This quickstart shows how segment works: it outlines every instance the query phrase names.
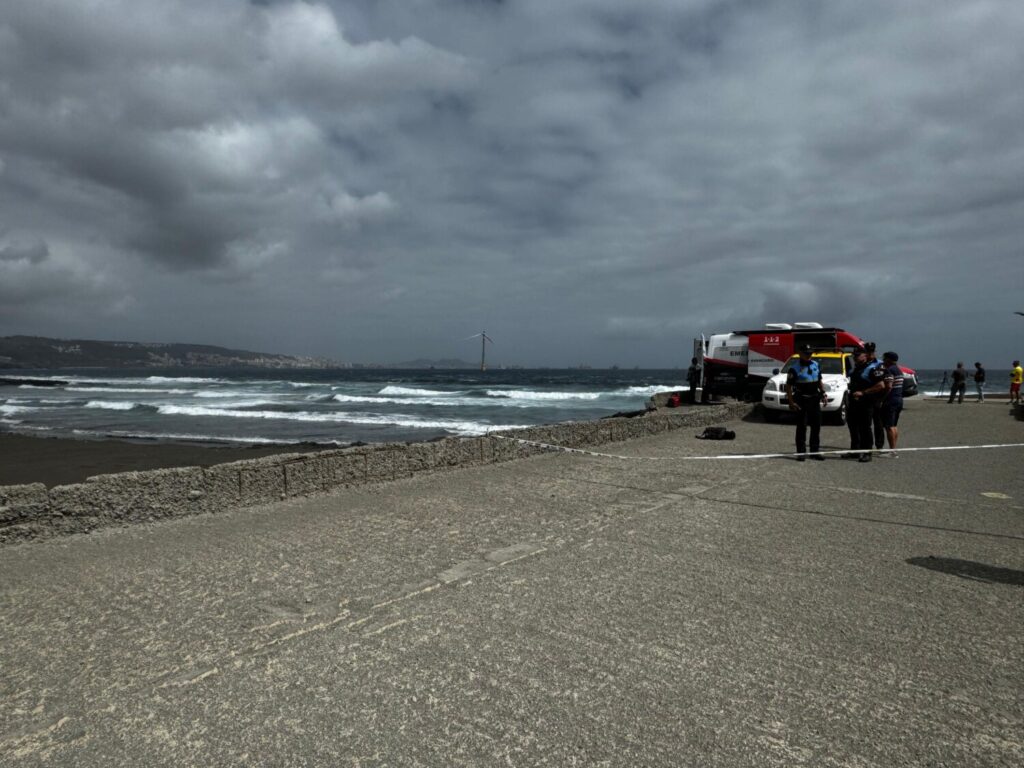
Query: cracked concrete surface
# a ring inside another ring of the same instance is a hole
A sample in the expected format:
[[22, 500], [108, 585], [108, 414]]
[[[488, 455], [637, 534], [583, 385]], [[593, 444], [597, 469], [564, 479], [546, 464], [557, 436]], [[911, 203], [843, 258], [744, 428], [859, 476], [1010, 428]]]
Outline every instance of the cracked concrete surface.
[[[239, 512], [205, 516], [7, 547], [0, 554], [0, 765], [126, 766], [315, 765], [1010, 766], [1024, 765], [1024, 586], [1024, 484], [1021, 448], [1002, 451], [908, 454], [895, 461], [626, 462], [578, 455], [552, 455], [366, 487]], [[903, 417], [906, 445], [1021, 441], [1020, 424], [995, 407], [945, 409], [942, 404], [910, 401]], [[648, 457], [779, 450], [791, 445], [793, 427], [738, 421], [736, 442], [710, 443], [683, 431], [615, 445], [616, 452]], [[846, 429], [825, 428], [822, 442], [842, 448]]]

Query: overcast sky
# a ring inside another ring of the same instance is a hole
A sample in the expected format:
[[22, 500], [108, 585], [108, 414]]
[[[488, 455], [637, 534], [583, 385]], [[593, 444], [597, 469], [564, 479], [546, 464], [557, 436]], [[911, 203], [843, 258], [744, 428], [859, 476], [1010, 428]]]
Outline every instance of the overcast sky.
[[958, 358], [999, 368], [1023, 356], [1024, 264], [1024, 2], [997, 1], [427, 0], [216, 0], [4, 0], [0, 5], [0, 334], [191, 342], [373, 362], [477, 355], [476, 342], [461, 340], [485, 327], [496, 343], [489, 357], [506, 364], [672, 366], [688, 363], [692, 336], [770, 322], [815, 321], [847, 327], [920, 367], [947, 367]]

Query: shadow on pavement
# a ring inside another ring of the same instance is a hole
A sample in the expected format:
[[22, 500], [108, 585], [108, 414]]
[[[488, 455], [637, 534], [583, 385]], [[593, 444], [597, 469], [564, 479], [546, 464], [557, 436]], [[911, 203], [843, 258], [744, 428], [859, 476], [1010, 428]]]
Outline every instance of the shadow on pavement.
[[959, 559], [927, 556], [909, 558], [905, 561], [909, 564], [953, 575], [962, 578], [993, 583], [1001, 583], [1024, 587], [1024, 571], [987, 565], [982, 563]]

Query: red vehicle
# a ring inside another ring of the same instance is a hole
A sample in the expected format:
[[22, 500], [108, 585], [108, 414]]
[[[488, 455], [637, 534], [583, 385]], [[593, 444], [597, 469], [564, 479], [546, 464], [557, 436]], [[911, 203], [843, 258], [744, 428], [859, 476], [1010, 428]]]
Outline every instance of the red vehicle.
[[[706, 396], [730, 396], [759, 403], [766, 381], [779, 371], [801, 345], [808, 344], [815, 350], [840, 352], [852, 350], [865, 344], [858, 336], [841, 328], [824, 326], [817, 322], [767, 323], [763, 329], [737, 331], [703, 337], [694, 341], [696, 354], [703, 362], [703, 385]], [[914, 370], [901, 366], [904, 376], [904, 396], [912, 396], [918, 392]]]

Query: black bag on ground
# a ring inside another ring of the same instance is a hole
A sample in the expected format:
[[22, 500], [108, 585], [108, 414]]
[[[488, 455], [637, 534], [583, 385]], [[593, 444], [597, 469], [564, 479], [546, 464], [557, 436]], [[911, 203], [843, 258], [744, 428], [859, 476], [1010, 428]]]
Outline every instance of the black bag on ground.
[[736, 433], [723, 427], [706, 427], [703, 433], [695, 436], [699, 439], [720, 440], [732, 440], [736, 438]]

